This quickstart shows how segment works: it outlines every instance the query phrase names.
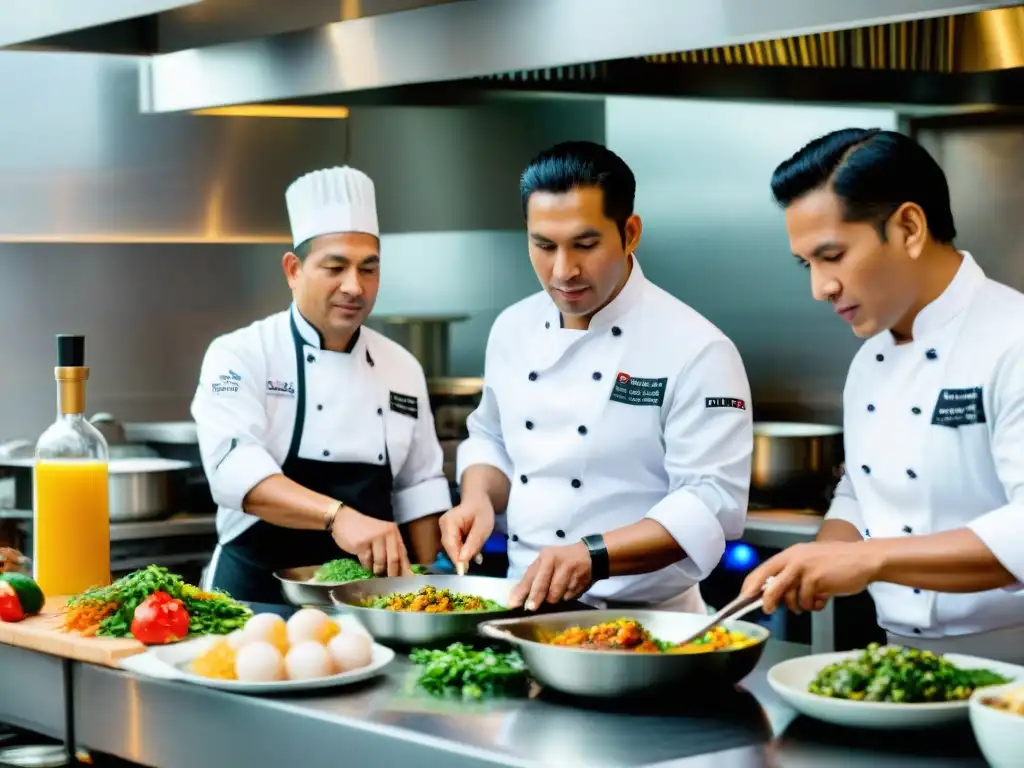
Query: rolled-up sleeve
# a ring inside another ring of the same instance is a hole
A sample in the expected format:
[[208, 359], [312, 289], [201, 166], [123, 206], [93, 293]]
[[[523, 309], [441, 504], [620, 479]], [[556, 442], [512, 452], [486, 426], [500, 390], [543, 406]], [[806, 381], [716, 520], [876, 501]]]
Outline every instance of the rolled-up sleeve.
[[824, 518], [826, 520], [842, 520], [854, 526], [859, 531], [863, 531], [863, 519], [860, 508], [851, 479], [844, 473], [836, 487], [828, 510]]
[[265, 378], [225, 343], [221, 338], [211, 344], [203, 360], [199, 382], [190, 410], [196, 425], [201, 459], [214, 501], [224, 508], [242, 510], [244, 498], [251, 489], [268, 477], [280, 473], [281, 469], [264, 445], [267, 422], [264, 393], [258, 385]]
[[678, 377], [665, 425], [665, 466], [670, 482], [670, 493], [649, 511], [647, 517], [660, 523], [676, 540], [687, 556], [681, 564], [685, 574], [696, 581], [706, 578], [721, 560], [727, 540], [739, 539], [745, 527], [753, 446], [752, 420], [749, 383], [740, 355], [730, 340], [720, 339], [710, 343]]
[[492, 329], [485, 354], [484, 385], [480, 402], [467, 419], [468, 438], [460, 444], [457, 454], [457, 476], [461, 485], [462, 476], [468, 467], [477, 464], [483, 464], [495, 467], [511, 479], [513, 472], [513, 463], [506, 450], [501, 428], [501, 421], [498, 403], [494, 392], [489, 383], [498, 377], [495, 349], [497, 331]]
[[[394, 521], [399, 524], [405, 524], [432, 514], [447, 511], [451, 506], [451, 495], [448, 481], [443, 470], [443, 453], [436, 432], [434, 419], [430, 407], [421, 407], [419, 409], [408, 456], [395, 477], [393, 499]], [[419, 401], [424, 404], [429, 403], [426, 381], [421, 372], [419, 386]]]
[[1024, 345], [1017, 344], [1006, 353], [994, 379], [993, 395], [990, 402], [992, 413], [987, 414], [987, 419], [991, 424], [991, 444], [996, 471], [1007, 498], [1006, 504], [982, 515], [969, 523], [967, 527], [977, 535], [999, 561], [1018, 581], [1008, 589], [1019, 590], [1024, 582], [1024, 536], [1020, 535], [1024, 527]]

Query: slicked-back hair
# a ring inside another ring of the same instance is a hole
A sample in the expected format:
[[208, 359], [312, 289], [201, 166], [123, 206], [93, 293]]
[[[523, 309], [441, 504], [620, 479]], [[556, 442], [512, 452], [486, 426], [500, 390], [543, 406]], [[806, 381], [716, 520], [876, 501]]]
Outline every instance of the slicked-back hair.
[[955, 240], [956, 234], [945, 173], [931, 155], [913, 139], [901, 133], [879, 129], [848, 128], [829, 133], [808, 143], [776, 168], [771, 179], [772, 195], [783, 209], [808, 193], [828, 186], [843, 203], [845, 221], [873, 223], [884, 241], [886, 220], [904, 203], [914, 203], [924, 211], [930, 235], [938, 242], [948, 244]]
[[634, 211], [636, 181], [633, 172], [620, 157], [603, 145], [585, 141], [573, 141], [559, 144], [543, 152], [530, 161], [520, 177], [520, 190], [524, 219], [526, 216], [530, 197], [534, 192], [565, 193], [577, 188], [596, 187], [602, 189], [604, 215], [616, 223], [620, 236], [625, 245], [625, 224]]

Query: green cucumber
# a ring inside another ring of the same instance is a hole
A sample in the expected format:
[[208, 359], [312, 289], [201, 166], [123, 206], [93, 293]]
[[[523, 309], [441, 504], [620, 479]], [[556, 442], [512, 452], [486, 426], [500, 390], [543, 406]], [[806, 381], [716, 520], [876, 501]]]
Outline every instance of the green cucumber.
[[32, 578], [24, 574], [13, 572], [0, 574], [0, 581], [5, 582], [14, 589], [23, 612], [27, 616], [36, 615], [40, 613], [46, 600], [42, 590]]

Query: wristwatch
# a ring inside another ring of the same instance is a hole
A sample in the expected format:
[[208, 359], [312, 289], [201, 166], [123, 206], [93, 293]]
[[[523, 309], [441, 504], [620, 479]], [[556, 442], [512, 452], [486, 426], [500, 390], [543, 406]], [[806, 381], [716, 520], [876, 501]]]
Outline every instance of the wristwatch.
[[592, 574], [591, 578], [592, 582], [596, 582], [608, 578], [610, 574], [610, 565], [608, 552], [602, 534], [592, 534], [583, 537], [582, 540], [587, 547], [592, 561]]

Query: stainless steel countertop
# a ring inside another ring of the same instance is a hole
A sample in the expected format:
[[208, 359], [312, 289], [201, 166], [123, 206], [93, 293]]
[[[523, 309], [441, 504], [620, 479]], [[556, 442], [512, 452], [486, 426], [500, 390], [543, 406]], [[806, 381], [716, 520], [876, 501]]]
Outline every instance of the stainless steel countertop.
[[57, 739], [66, 739], [69, 715], [65, 705], [65, 677], [70, 671], [71, 662], [58, 657], [39, 653], [0, 643], [0, 722], [13, 725]]
[[74, 665], [74, 711], [77, 745], [159, 768], [218, 768], [228, 765], [288, 766], [341, 764], [370, 767], [385, 759], [389, 765], [454, 768], [565, 766], [661, 768], [816, 768], [985, 767], [969, 727], [888, 735], [840, 729], [799, 718], [775, 696], [766, 682], [766, 670], [775, 662], [808, 652], [806, 646], [770, 641], [761, 664], [738, 688], [720, 696], [680, 691], [687, 704], [661, 705], [647, 701], [607, 708], [539, 693], [531, 699], [472, 705], [434, 699], [414, 688], [410, 663], [401, 656], [383, 677], [324, 696], [255, 697], [230, 694], [192, 685], [142, 678], [125, 672], [83, 664]]

